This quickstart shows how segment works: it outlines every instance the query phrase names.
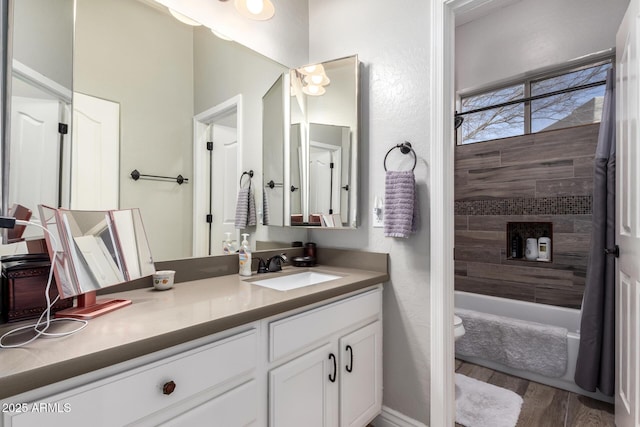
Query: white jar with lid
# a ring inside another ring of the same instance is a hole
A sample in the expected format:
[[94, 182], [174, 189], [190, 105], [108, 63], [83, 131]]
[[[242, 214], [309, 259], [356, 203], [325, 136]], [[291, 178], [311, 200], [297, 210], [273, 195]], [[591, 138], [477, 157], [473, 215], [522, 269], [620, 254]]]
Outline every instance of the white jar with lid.
[[538, 248], [537, 239], [533, 238], [527, 238], [526, 240], [525, 251], [525, 258], [528, 260], [532, 261], [537, 259], [538, 257]]

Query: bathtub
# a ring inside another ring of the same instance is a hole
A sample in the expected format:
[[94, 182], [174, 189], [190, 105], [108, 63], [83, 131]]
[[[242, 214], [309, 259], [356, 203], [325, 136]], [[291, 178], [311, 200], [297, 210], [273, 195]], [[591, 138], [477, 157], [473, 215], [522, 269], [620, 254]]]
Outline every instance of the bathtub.
[[455, 307], [463, 309], [472, 310], [490, 314], [566, 328], [568, 332], [567, 337], [568, 353], [567, 370], [564, 376], [556, 378], [547, 377], [539, 374], [512, 368], [493, 361], [475, 357], [456, 355], [457, 358], [492, 369], [512, 375], [573, 392], [611, 403], [614, 399], [599, 392], [589, 392], [582, 389], [574, 383], [574, 377], [580, 338], [579, 330], [580, 324], [580, 310], [508, 299], [465, 292], [455, 291]]

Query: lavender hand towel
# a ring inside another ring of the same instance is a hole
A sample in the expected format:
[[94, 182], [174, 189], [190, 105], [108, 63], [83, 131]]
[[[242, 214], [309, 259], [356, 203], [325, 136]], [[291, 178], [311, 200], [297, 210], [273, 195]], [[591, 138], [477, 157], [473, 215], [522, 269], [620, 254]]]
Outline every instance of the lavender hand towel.
[[416, 232], [419, 217], [416, 186], [413, 171], [387, 171], [385, 179], [385, 199], [384, 222], [384, 235], [390, 237], [397, 237], [408, 238], [411, 234]]

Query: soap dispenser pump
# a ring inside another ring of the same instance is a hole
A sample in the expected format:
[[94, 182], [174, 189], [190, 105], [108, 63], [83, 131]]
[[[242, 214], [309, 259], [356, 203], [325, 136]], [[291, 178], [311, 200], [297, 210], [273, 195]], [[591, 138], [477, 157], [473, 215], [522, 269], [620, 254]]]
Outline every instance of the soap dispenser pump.
[[251, 249], [248, 240], [249, 233], [242, 233], [243, 239], [239, 251], [239, 274], [242, 276], [251, 276]]

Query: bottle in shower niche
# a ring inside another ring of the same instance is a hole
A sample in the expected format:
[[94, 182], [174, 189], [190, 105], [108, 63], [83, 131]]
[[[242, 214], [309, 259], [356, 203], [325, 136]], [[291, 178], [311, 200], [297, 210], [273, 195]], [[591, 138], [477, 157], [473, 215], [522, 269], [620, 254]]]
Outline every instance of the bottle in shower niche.
[[511, 258], [515, 259], [519, 259], [523, 257], [523, 242], [522, 237], [518, 234], [516, 234], [512, 237], [511, 242]]
[[242, 233], [243, 239], [239, 251], [239, 275], [244, 276], [251, 276], [251, 249], [248, 240], [249, 233]]
[[538, 256], [537, 261], [544, 261], [548, 262], [551, 261], [551, 241], [549, 237], [540, 237], [538, 240]]
[[526, 242], [525, 257], [528, 260], [532, 261], [537, 259], [538, 257], [538, 242], [536, 238], [527, 238]]

